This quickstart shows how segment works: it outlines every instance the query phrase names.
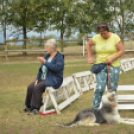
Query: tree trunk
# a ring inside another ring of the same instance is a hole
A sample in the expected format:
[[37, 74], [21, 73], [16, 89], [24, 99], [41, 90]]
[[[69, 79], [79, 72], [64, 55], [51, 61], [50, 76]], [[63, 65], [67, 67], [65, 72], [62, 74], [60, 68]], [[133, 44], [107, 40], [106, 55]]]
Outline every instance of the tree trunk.
[[125, 21], [124, 17], [124, 13], [122, 11], [122, 24], [121, 35], [121, 39], [124, 45], [124, 36], [123, 38], [124, 34], [124, 25]]
[[[40, 42], [39, 46], [41, 49], [42, 45], [42, 41], [41, 39]], [[42, 32], [40, 32], [40, 39], [42, 38]]]
[[124, 34], [123, 29], [121, 29], [120, 33], [121, 31], [121, 36], [120, 37], [123, 44], [124, 42], [124, 36], [123, 38]]
[[[23, 26], [23, 38], [26, 39], [27, 39], [26, 32], [26, 28], [27, 27]], [[24, 49], [26, 49], [26, 41], [24, 41]], [[22, 53], [25, 55], [26, 55], [26, 52]]]
[[[124, 44], [124, 26], [125, 22], [124, 13], [125, 12], [122, 6], [121, 7], [121, 9], [120, 7], [122, 19], [121, 23], [122, 21], [121, 26], [121, 39]], [[122, 1], [120, 0], [120, 5], [122, 5]]]
[[61, 52], [65, 51], [64, 50], [64, 44], [63, 40], [64, 30], [64, 23], [63, 25], [64, 21], [63, 23], [64, 19], [64, 13], [63, 11], [62, 20], [62, 24], [61, 28], [62, 26], [61, 33]]
[[[5, 46], [5, 50], [7, 50], [6, 37], [6, 24], [5, 22], [3, 34], [4, 36], [4, 40]], [[8, 52], [6, 52], [6, 57], [7, 59]]]
[[[24, 6], [23, 14], [24, 13], [22, 16], [22, 18], [24, 19], [24, 23], [26, 19], [27, 7], [25, 4]], [[26, 32], [26, 26], [23, 25], [23, 39], [27, 39]], [[26, 41], [24, 41], [24, 49], [26, 49]], [[26, 52], [22, 53], [25, 55], [26, 55]]]
[[63, 50], [64, 46], [62, 45], [64, 45], [63, 38], [63, 33], [61, 29], [61, 52], [65, 51]]
[[6, 25], [4, 25], [4, 39], [6, 39]]

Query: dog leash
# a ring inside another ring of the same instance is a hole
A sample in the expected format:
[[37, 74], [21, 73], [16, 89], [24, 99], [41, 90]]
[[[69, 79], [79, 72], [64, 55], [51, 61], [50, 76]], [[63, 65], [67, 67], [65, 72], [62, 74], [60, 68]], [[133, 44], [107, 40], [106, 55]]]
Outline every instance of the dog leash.
[[[108, 93], [110, 91], [109, 84], [110, 80], [109, 78], [109, 74], [110, 70], [109, 72], [110, 68], [110, 64], [107, 63], [107, 60], [106, 63], [108, 70]], [[111, 106], [110, 108], [117, 108], [115, 106]]]

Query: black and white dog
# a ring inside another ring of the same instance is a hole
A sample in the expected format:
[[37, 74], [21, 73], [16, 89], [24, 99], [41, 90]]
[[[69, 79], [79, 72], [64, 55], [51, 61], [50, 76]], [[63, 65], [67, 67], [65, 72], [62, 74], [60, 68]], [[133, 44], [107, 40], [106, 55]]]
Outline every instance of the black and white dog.
[[69, 123], [60, 123], [56, 122], [56, 124], [57, 126], [68, 127], [86, 126], [98, 126], [102, 123], [114, 124], [118, 123], [122, 123], [134, 125], [133, 119], [131, 119], [127, 121], [126, 120], [121, 118], [118, 112], [117, 105], [117, 96], [115, 92], [108, 92], [107, 94], [102, 97], [101, 108], [99, 109], [87, 109], [82, 111], [78, 113], [74, 120], [75, 121], [73, 121]]

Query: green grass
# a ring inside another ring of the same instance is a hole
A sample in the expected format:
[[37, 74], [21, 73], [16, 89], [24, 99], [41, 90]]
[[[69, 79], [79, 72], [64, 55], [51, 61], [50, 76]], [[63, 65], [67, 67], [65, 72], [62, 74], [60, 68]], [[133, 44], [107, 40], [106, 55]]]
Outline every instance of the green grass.
[[[80, 111], [84, 109], [91, 108], [92, 106], [92, 101], [94, 93], [94, 91], [92, 90], [85, 93], [80, 98], [75, 101], [69, 106], [62, 110], [62, 114], [60, 115], [55, 114], [44, 116], [36, 115], [38, 116], [29, 116], [26, 114], [20, 114], [19, 111], [23, 108], [25, 107], [24, 102], [25, 102], [26, 90], [28, 85], [35, 80], [39, 67], [40, 64], [35, 62], [35, 60], [32, 61], [35, 63], [24, 63], [20, 60], [17, 61], [17, 64], [12, 61], [11, 63], [13, 64], [9, 64], [10, 63], [10, 59], [7, 60], [9, 61], [3, 61], [3, 62], [0, 66], [0, 122], [0, 134], [75, 134], [73, 133], [80, 134], [94, 134], [99, 133], [108, 134], [106, 133], [114, 134], [112, 133], [118, 134], [122, 133], [124, 134], [133, 133], [134, 126], [124, 125], [125, 124], [116, 125], [112, 125], [104, 124], [99, 127], [87, 127], [69, 128], [71, 129], [56, 127], [54, 124], [55, 121], [62, 122], [69, 122], [73, 120], [76, 114]], [[87, 63], [87, 59], [82, 57], [72, 57], [71, 60], [65, 59], [65, 64], [64, 77], [70, 76], [74, 73], [89, 70], [92, 66]], [[119, 80], [119, 84], [125, 85], [134, 84], [134, 70], [130, 70], [132, 71], [129, 71], [125, 74], [121, 74]], [[133, 118], [134, 116], [134, 111], [130, 110], [125, 110], [127, 111], [120, 111], [120, 115], [123, 117]], [[133, 94], [133, 92], [118, 92], [118, 94]], [[8, 64], [4, 64], [4, 63], [8, 63]]]

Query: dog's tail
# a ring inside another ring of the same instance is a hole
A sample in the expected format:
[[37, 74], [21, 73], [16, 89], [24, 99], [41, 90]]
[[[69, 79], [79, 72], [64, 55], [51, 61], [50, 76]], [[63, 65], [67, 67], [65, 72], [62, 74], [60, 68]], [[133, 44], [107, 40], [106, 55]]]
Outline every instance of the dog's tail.
[[77, 125], [75, 121], [73, 121], [69, 123], [63, 123], [55, 122], [56, 127], [57, 126], [66, 127], [76, 127]]

